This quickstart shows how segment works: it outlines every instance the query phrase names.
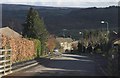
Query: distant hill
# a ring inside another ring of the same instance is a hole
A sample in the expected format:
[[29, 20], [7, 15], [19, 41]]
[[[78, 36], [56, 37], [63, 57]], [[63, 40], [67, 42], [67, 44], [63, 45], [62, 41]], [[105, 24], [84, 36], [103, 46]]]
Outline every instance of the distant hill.
[[24, 22], [28, 11], [30, 7], [32, 7], [38, 10], [40, 14], [40, 15], [44, 21], [49, 32], [54, 33], [54, 34], [58, 33], [63, 29], [76, 30], [87, 29], [91, 29], [106, 28], [106, 25], [100, 23], [101, 20], [105, 20], [109, 22], [109, 26], [110, 28], [114, 28], [118, 27], [118, 8], [120, 7], [110, 6], [112, 7], [100, 8], [93, 7], [89, 8], [63, 8], [49, 7], [37, 6], [21, 5], [5, 4], [2, 5], [3, 11], [3, 26], [9, 26], [13, 29], [19, 32], [19, 33], [21, 32], [23, 27], [22, 25]]

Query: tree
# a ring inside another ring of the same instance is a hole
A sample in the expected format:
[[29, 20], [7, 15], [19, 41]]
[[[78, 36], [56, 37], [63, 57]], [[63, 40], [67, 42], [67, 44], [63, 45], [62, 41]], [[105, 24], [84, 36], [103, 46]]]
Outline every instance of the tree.
[[45, 27], [44, 21], [41, 19], [37, 11], [32, 8], [30, 8], [30, 10], [28, 12], [27, 17], [25, 23], [24, 25], [23, 23], [24, 28], [23, 29], [23, 36], [26, 37], [30, 38], [39, 39], [41, 42], [42, 51], [46, 50], [45, 49], [45, 43], [47, 39], [48, 33], [47, 29]]
[[56, 44], [56, 40], [54, 36], [52, 35], [50, 35], [48, 40], [47, 41], [47, 46], [50, 52], [53, 52], [54, 48], [55, 50]]
[[79, 41], [78, 44], [78, 51], [81, 52], [82, 52], [82, 48], [83, 46]]
[[29, 13], [28, 11], [27, 17], [25, 23], [24, 25], [23, 23], [24, 28], [23, 29], [23, 34], [25, 37], [29, 37], [29, 38], [36, 35], [33, 31], [34, 29], [33, 30], [34, 26], [34, 15], [35, 17], [34, 13], [35, 15], [33, 8], [30, 8]]

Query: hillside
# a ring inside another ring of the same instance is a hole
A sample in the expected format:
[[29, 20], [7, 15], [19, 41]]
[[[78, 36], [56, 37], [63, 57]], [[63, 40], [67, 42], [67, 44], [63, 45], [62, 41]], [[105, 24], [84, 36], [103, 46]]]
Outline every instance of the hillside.
[[[114, 28], [118, 27], [118, 8], [120, 7], [115, 7], [99, 8], [94, 8], [96, 7], [90, 8], [60, 8], [50, 7], [36, 6], [32, 6], [33, 8], [37, 9], [40, 14], [40, 15], [44, 21], [49, 32], [56, 34], [60, 32], [63, 29], [76, 30], [87, 29], [91, 29], [106, 28], [106, 25], [100, 23], [101, 20], [105, 20], [109, 22], [109, 28]], [[3, 26], [12, 26], [11, 28], [19, 32], [19, 34], [22, 30], [22, 24], [24, 23], [27, 12], [31, 6], [26, 5], [19, 5], [7, 4], [3, 4], [2, 9], [3, 7]]]

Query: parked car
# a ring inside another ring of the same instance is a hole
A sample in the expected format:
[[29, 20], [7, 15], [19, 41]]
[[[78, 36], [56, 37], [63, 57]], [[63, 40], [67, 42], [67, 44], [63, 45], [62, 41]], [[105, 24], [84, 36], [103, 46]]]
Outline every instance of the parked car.
[[59, 50], [58, 49], [54, 49], [54, 52], [59, 52]]
[[57, 56], [59, 56], [63, 54], [59, 52], [59, 49], [54, 49], [53, 54]]

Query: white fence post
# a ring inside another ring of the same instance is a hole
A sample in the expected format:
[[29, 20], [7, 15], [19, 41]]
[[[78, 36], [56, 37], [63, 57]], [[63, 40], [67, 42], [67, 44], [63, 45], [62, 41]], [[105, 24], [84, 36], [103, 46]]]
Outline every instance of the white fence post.
[[0, 77], [1, 77], [8, 74], [12, 73], [11, 68], [12, 70], [12, 62], [11, 58], [12, 50], [10, 49], [0, 49]]

